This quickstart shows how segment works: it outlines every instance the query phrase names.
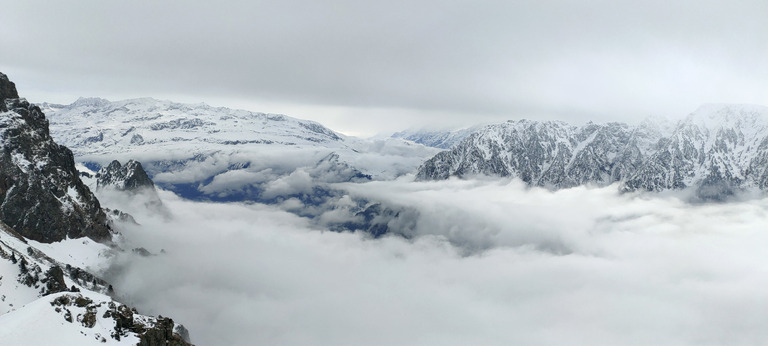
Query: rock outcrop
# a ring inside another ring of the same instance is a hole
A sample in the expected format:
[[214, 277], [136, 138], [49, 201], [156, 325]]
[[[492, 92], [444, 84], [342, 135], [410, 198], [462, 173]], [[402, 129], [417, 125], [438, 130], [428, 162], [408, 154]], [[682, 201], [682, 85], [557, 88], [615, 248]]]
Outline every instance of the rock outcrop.
[[89, 237], [98, 241], [110, 241], [112, 233], [98, 200], [80, 179], [75, 167], [73, 155], [69, 149], [54, 142], [49, 133], [48, 121], [38, 107], [19, 97], [14, 84], [4, 74], [0, 73], [0, 137], [2, 147], [0, 160], [0, 219], [24, 237], [42, 242], [54, 242], [69, 238]]
[[103, 167], [96, 175], [97, 181], [97, 188], [110, 187], [125, 191], [137, 191], [145, 189], [154, 189], [154, 184], [142, 166], [140, 162], [133, 160], [129, 160], [125, 165], [121, 165], [120, 161], [114, 160], [107, 167]]

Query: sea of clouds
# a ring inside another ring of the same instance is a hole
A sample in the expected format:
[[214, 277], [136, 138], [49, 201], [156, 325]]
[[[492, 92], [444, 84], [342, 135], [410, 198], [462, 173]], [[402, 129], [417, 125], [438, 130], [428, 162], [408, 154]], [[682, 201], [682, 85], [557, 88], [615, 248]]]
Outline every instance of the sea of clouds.
[[752, 198], [720, 204], [692, 204], [674, 194], [619, 194], [615, 185], [602, 188], [581, 187], [556, 191], [527, 187], [518, 181], [449, 180], [440, 182], [415, 182], [405, 179], [333, 186], [347, 194], [316, 218], [347, 219], [344, 203], [360, 197], [413, 212], [390, 222], [408, 222], [411, 237], [387, 236], [375, 239], [360, 232], [329, 232], [320, 221], [300, 217], [286, 209], [303, 207], [296, 199], [277, 205], [192, 202], [160, 190], [166, 210], [160, 213], [147, 209], [140, 199], [100, 194], [101, 204], [130, 212], [140, 225], [122, 224], [123, 248], [145, 247], [156, 256], [142, 257], [129, 251], [117, 256], [106, 275], [123, 299], [144, 313], [168, 315], [189, 328], [194, 343], [201, 345], [611, 345], [758, 344], [768, 338], [768, 289], [768, 199]]

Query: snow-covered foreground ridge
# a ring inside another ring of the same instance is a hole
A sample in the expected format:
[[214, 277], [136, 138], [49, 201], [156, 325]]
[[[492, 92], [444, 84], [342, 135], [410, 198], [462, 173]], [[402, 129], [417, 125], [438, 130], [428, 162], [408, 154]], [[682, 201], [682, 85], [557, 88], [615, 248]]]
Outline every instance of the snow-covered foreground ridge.
[[697, 196], [706, 199], [720, 199], [744, 190], [768, 188], [768, 107], [749, 105], [726, 105], [712, 104], [703, 106], [676, 124], [659, 121], [647, 120], [635, 126], [619, 123], [573, 125], [557, 121], [534, 121], [522, 120], [490, 125], [470, 135], [450, 150], [440, 153], [423, 164], [418, 170], [417, 177], [424, 180], [446, 179], [451, 176], [466, 177], [475, 175], [508, 176], [517, 177], [531, 185], [553, 188], [562, 188], [588, 184], [603, 186], [620, 181], [623, 190], [644, 190], [655, 191], [694, 188]]
[[187, 335], [186, 329], [169, 318], [157, 318], [138, 314], [135, 309], [115, 301], [110, 297], [114, 292], [112, 286], [89, 272], [107, 263], [114, 250], [87, 238], [73, 239], [47, 244], [28, 241], [0, 222], [0, 339], [4, 345], [135, 345], [152, 340], [163, 340], [167, 337], [177, 345], [185, 345], [180, 335]]

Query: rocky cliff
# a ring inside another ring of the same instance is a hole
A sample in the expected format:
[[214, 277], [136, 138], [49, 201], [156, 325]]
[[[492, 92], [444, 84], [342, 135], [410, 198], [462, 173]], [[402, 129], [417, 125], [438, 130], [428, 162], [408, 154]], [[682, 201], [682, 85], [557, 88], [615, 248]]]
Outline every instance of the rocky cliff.
[[111, 230], [98, 201], [87, 187], [82, 183], [76, 170], [73, 155], [69, 149], [54, 142], [49, 133], [48, 122], [38, 107], [30, 104], [24, 99], [19, 97], [14, 84], [4, 74], [0, 73], [0, 139], [2, 146], [0, 157], [0, 219], [26, 238], [44, 242], [54, 242], [69, 238], [89, 237], [99, 241], [107, 241], [111, 239]]
[[133, 160], [129, 160], [124, 166], [118, 161], [114, 159], [107, 167], [103, 167], [96, 175], [98, 188], [109, 187], [115, 188], [119, 190], [130, 191], [136, 191], [144, 189], [154, 189], [154, 184], [142, 166], [140, 162]]

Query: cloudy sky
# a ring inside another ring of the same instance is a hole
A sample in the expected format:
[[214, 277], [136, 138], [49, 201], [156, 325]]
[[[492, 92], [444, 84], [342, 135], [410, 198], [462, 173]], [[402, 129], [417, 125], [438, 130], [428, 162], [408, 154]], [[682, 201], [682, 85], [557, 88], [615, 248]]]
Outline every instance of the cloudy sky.
[[301, 1], [98, 1], [56, 2], [32, 0], [4, 3], [0, 24], [0, 68], [18, 84], [21, 93], [33, 102], [48, 101], [68, 103], [82, 95], [119, 99], [145, 96], [279, 113], [318, 121], [343, 133], [366, 135], [429, 124], [449, 127], [520, 118], [584, 121], [632, 120], [651, 115], [683, 116], [705, 102], [768, 103], [768, 3], [764, 1], [564, 1]]

